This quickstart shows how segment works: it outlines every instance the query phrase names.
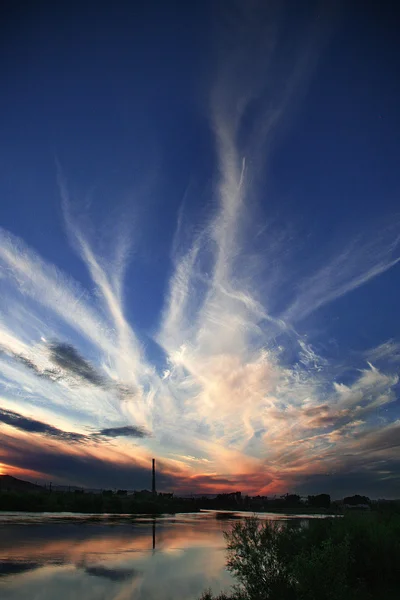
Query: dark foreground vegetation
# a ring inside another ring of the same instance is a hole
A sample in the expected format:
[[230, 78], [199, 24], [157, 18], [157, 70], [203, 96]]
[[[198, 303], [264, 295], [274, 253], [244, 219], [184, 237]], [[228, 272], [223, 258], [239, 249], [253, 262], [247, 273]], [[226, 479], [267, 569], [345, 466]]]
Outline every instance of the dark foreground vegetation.
[[343, 517], [311, 520], [305, 526], [295, 522], [282, 523], [260, 522], [255, 516], [237, 523], [225, 535], [227, 543], [227, 568], [235, 577], [238, 583], [233, 589], [231, 595], [212, 596], [211, 592], [204, 592], [201, 600], [392, 600], [400, 598], [400, 511], [392, 505], [391, 509], [366, 513], [347, 514]]
[[2, 491], [0, 495], [0, 511], [52, 512], [99, 513], [126, 514], [153, 514], [171, 513], [192, 511], [193, 507], [178, 498], [158, 496], [127, 495], [109, 492], [99, 493], [92, 493], [77, 491], [66, 492], [52, 491], [51, 493], [35, 492]]

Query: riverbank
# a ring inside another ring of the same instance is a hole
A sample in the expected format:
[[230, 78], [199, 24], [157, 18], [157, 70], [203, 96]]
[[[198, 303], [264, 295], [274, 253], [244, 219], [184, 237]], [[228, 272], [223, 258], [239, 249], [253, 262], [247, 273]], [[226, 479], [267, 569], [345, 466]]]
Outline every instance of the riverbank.
[[[301, 506], [281, 508], [280, 507], [270, 508], [266, 509], [268, 510], [263, 510], [262, 512], [274, 514], [295, 514], [308, 515], [315, 514], [328, 515], [343, 514], [343, 510], [337, 507], [327, 508], [311, 507], [303, 505]], [[256, 511], [249, 509], [247, 512], [251, 513]]]
[[143, 514], [154, 515], [193, 512], [198, 512], [200, 509], [181, 499], [160, 496], [152, 497], [141, 497], [113, 494], [102, 494], [52, 491], [54, 492], [37, 493], [0, 492], [0, 511], [43, 512], [93, 513], [122, 514]]

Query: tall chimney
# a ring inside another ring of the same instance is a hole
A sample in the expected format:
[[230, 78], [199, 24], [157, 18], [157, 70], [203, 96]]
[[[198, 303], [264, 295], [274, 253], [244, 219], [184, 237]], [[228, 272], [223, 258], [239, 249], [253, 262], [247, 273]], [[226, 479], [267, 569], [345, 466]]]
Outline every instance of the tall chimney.
[[156, 496], [156, 492], [155, 473], [155, 460], [153, 457], [152, 462], [152, 492], [153, 496]]

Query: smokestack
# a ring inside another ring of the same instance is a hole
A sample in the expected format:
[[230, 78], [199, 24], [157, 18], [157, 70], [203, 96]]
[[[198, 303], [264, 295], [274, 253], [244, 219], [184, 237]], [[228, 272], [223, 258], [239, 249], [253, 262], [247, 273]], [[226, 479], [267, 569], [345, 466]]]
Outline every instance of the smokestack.
[[156, 495], [156, 491], [155, 474], [155, 460], [153, 457], [152, 462], [152, 493], [154, 497]]

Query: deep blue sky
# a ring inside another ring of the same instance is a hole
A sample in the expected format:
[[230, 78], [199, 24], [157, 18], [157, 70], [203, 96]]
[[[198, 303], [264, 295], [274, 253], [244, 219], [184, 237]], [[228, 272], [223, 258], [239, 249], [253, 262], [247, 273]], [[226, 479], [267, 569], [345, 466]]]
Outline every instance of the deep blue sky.
[[[204, 202], [212, 172], [212, 148], [205, 113], [206, 92], [212, 60], [212, 3], [158, 2], [74, 3], [61, 7], [47, 1], [36, 4], [7, 1], [3, 12], [1, 65], [2, 89], [0, 104], [2, 138], [0, 222], [44, 255], [85, 282], [85, 272], [65, 243], [56, 182], [55, 162], [58, 158], [80, 195], [96, 189], [96, 208], [99, 212], [130, 194], [136, 185], [145, 187], [149, 194], [141, 202], [149, 202], [159, 219], [142, 225], [148, 228], [146, 254], [152, 263], [154, 296], [161, 294], [165, 269], [161, 264], [173, 236], [177, 210], [189, 184], [200, 187], [197, 202]], [[348, 2], [334, 14], [328, 42], [276, 150], [270, 169], [269, 186], [273, 191], [265, 205], [282, 219], [289, 217], [313, 235], [315, 247], [345, 226], [351, 230], [364, 221], [373, 227], [376, 217], [397, 212], [400, 187], [397, 169], [400, 152], [399, 121], [400, 83], [397, 74], [400, 69], [395, 12], [388, 2], [361, 10], [360, 3]], [[389, 289], [390, 283], [383, 279], [371, 294], [380, 296], [384, 313], [396, 311]], [[398, 324], [391, 319], [389, 336]]]
[[[118, 234], [117, 219], [131, 223], [134, 241], [124, 289], [125, 316], [142, 343], [149, 361], [160, 374], [174, 355], [167, 342], [160, 342], [160, 325], [175, 267], [171, 257], [180, 214], [185, 226], [184, 243], [198, 236], [217, 209], [218, 151], [210, 122], [210, 92], [231, 58], [219, 53], [225, 34], [236, 17], [220, 15], [234, 9], [217, 2], [115, 2], [28, 3], [5, 2], [1, 8], [0, 183], [0, 226], [92, 293], [96, 285], [78, 251], [69, 243], [57, 177], [61, 170], [73, 205], [78, 207], [80, 226], [99, 255], [109, 253]], [[300, 32], [312, 18], [322, 29], [309, 64], [274, 135], [258, 176], [260, 183], [250, 201], [256, 227], [269, 226], [260, 236], [248, 231], [242, 249], [257, 255], [262, 267], [257, 273], [257, 298], [275, 316], [287, 321], [321, 358], [334, 382], [354, 384], [360, 369], [365, 369], [368, 352], [392, 339], [394, 356], [386, 354], [381, 369], [395, 378], [399, 366], [397, 344], [400, 337], [399, 302], [400, 266], [381, 267], [400, 255], [394, 241], [399, 234], [400, 78], [399, 15], [391, 2], [367, 3], [354, 2], [309, 4], [287, 3], [283, 31], [273, 61], [271, 89], [255, 101], [268, 103], [276, 81], [284, 80]], [[300, 291], [321, 285], [311, 278], [329, 265], [333, 268], [324, 283], [323, 301], [308, 312], [303, 306], [314, 301]], [[225, 95], [239, 98], [249, 83], [238, 66], [236, 88]], [[340, 273], [352, 264], [344, 283], [350, 288], [328, 301], [329, 287], [340, 289]], [[259, 53], [253, 55], [254, 72], [263, 72], [263, 37]], [[361, 285], [353, 282], [374, 267], [382, 272]], [[275, 280], [266, 273], [272, 264], [281, 278], [272, 295], [270, 287]], [[399, 418], [398, 402], [390, 399], [390, 424]], [[270, 256], [271, 237], [284, 240], [277, 255]], [[352, 246], [345, 261], [335, 264], [335, 257]], [[73, 340], [83, 353], [89, 348], [83, 340]], [[392, 381], [390, 394], [398, 395], [398, 385]], [[287, 355], [291, 367], [297, 363], [290, 350]], [[239, 280], [235, 273], [230, 280], [234, 288]], [[257, 342], [259, 350], [271, 342]], [[240, 61], [241, 49], [234, 51]]]

